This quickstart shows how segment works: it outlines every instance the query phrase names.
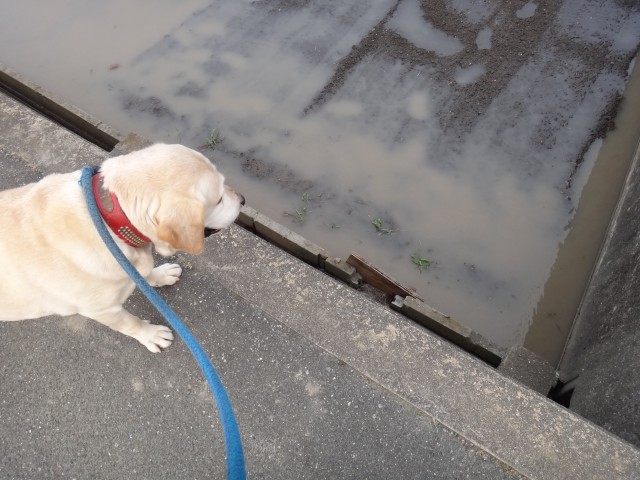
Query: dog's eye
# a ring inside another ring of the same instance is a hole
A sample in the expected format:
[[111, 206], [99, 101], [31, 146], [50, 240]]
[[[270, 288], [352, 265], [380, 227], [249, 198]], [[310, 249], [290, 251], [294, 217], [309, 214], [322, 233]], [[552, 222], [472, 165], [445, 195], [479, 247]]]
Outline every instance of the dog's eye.
[[224, 196], [225, 195], [221, 196], [219, 200], [216, 205], [216, 206], [222, 203]]

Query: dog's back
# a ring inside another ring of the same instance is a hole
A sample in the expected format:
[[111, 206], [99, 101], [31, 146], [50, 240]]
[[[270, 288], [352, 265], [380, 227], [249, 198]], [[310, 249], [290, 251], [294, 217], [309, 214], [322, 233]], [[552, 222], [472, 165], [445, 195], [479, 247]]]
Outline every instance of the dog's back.
[[88, 221], [81, 190], [78, 186], [79, 172], [49, 175], [38, 182], [14, 189], [0, 192], [0, 320], [18, 320], [39, 317], [52, 314], [68, 315], [78, 313], [78, 301], [91, 287], [91, 277], [104, 280], [104, 265], [97, 265], [93, 246], [101, 247], [94, 228]]

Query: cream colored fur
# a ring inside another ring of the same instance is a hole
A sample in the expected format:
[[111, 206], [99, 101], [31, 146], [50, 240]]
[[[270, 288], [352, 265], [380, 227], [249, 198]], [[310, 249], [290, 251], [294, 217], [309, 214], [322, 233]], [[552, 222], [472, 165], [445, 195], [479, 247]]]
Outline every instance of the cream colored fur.
[[[113, 258], [96, 231], [88, 212], [79, 182], [80, 171], [50, 175], [38, 182], [0, 193], [0, 320], [31, 319], [54, 314], [65, 315], [81, 314], [136, 339], [154, 353], [171, 345], [173, 335], [169, 328], [142, 320], [126, 311], [122, 305], [134, 290], [134, 284]], [[204, 228], [220, 229], [228, 227], [238, 215], [243, 197], [224, 185], [224, 177], [201, 153], [180, 145], [157, 144], [145, 149], [106, 160], [101, 167], [105, 187], [116, 194], [125, 213], [133, 225], [151, 240], [160, 254], [168, 256], [179, 250], [195, 254], [200, 253], [204, 246]], [[140, 273], [154, 286], [172, 285], [179, 279], [182, 271], [178, 264], [165, 264], [153, 268], [152, 247], [133, 248], [114, 236], [116, 242]]]

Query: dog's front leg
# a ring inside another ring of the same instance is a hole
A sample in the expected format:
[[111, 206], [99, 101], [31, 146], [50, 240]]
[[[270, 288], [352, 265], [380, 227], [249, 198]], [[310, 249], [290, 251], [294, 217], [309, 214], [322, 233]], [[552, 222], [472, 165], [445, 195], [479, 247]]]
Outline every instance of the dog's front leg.
[[154, 268], [146, 278], [150, 285], [154, 287], [158, 287], [175, 284], [179, 279], [183, 269], [177, 264], [166, 263]]
[[120, 306], [100, 312], [82, 313], [85, 316], [93, 319], [107, 326], [112, 329], [134, 338], [144, 345], [147, 349], [154, 353], [158, 353], [164, 348], [170, 346], [174, 337], [172, 332], [167, 326], [151, 324], [148, 320], [143, 320], [133, 315]]

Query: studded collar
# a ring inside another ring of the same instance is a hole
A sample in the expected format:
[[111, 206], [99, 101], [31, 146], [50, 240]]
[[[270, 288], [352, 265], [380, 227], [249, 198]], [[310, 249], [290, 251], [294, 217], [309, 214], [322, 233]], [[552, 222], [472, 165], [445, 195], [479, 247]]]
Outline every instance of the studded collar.
[[103, 184], [103, 175], [98, 173], [92, 177], [93, 190], [96, 203], [103, 219], [109, 228], [121, 239], [129, 245], [136, 247], [142, 247], [151, 243], [151, 240], [136, 229], [127, 217], [120, 205], [116, 195], [105, 188]]

